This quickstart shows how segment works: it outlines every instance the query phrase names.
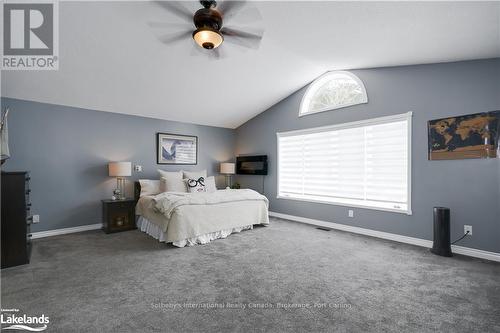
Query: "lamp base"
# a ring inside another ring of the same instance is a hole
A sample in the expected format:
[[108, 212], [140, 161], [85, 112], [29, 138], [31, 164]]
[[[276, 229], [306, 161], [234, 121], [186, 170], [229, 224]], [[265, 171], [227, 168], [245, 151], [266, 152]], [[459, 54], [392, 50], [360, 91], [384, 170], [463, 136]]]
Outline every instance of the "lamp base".
[[230, 189], [231, 187], [231, 175], [227, 174], [225, 175], [226, 183], [226, 189]]
[[116, 199], [117, 200], [122, 200], [126, 199], [125, 192], [125, 179], [121, 177], [117, 177], [117, 189], [114, 190], [114, 196]]

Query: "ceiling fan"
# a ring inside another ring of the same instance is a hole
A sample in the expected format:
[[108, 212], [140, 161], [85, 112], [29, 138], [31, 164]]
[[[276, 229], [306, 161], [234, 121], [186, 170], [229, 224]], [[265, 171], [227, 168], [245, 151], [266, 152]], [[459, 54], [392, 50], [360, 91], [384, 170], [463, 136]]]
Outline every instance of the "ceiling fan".
[[[199, 9], [193, 14], [186, 8], [177, 2], [165, 1], [155, 1], [159, 5], [190, 23], [194, 23], [194, 27], [175, 34], [163, 36], [162, 41], [166, 43], [181, 41], [191, 36], [198, 46], [206, 50], [213, 50], [218, 53], [217, 49], [225, 41], [231, 42], [243, 46], [251, 48], [257, 48], [262, 38], [262, 33], [255, 33], [243, 31], [239, 29], [223, 26], [223, 21], [235, 16], [237, 12], [245, 5], [245, 1], [232, 1], [226, 0], [219, 5], [215, 0], [202, 0], [198, 2], [204, 7]], [[152, 26], [161, 26], [162, 24], [151, 23]], [[254, 16], [260, 17], [260, 14], [253, 12]]]

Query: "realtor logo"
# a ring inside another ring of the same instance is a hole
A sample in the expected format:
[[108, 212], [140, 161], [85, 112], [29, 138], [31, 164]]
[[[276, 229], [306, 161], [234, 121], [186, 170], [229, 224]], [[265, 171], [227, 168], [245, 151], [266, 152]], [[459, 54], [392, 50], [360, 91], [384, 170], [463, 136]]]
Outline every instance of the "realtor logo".
[[58, 70], [58, 13], [57, 2], [42, 2], [30, 3], [24, 2], [20, 3], [8, 2], [3, 4], [3, 50], [2, 69], [7, 70]]
[[2, 307], [0, 317], [1, 330], [28, 331], [34, 332], [38, 332], [45, 331], [48, 327], [49, 321], [50, 323], [50, 318], [44, 314], [38, 315], [30, 315], [22, 314], [20, 310], [16, 308], [8, 309], [3, 309]]

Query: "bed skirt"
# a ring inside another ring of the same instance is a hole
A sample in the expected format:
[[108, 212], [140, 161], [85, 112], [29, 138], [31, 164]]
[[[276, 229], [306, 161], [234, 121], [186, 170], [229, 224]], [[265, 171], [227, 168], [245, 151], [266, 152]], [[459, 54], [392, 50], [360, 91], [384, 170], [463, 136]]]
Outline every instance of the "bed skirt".
[[[218, 231], [211, 233], [200, 235], [195, 237], [182, 240], [176, 241], [171, 244], [178, 247], [191, 246], [199, 244], [206, 244], [214, 240], [218, 239], [222, 239], [227, 237], [233, 233], [238, 233], [245, 230], [249, 230], [253, 229], [253, 225], [246, 226], [235, 228]], [[137, 223], [138, 229], [161, 242], [166, 242], [165, 233], [159, 227], [142, 216], [138, 216]]]

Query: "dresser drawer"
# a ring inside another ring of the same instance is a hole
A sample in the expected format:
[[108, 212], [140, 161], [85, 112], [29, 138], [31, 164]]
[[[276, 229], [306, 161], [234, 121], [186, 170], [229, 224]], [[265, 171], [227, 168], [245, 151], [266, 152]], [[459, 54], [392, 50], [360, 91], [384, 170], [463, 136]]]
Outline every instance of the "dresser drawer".
[[20, 265], [29, 263], [30, 257], [30, 225], [32, 221], [29, 213], [31, 204], [29, 202], [31, 190], [29, 188], [29, 177], [27, 172], [1, 172], [1, 204], [2, 208], [1, 213], [1, 266], [2, 268]]

